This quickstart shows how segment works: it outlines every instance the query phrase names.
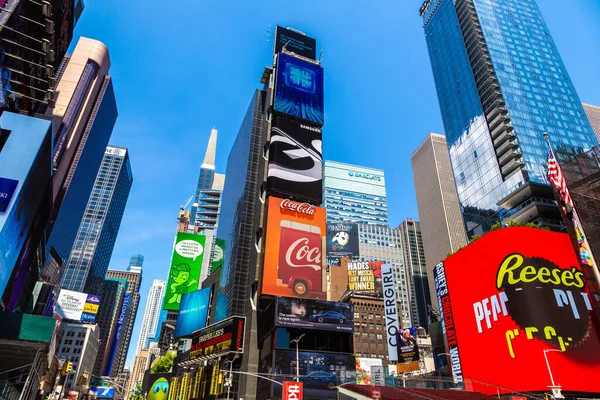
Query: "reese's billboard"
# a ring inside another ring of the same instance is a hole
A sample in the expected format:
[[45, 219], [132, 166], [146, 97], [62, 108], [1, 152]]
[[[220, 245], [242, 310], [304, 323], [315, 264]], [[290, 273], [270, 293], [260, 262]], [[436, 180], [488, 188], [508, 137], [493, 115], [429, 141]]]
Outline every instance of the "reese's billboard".
[[266, 250], [262, 280], [262, 293], [270, 295], [312, 299], [325, 298], [325, 285], [324, 272], [322, 255], [323, 239], [325, 235], [325, 209], [308, 204], [270, 196], [268, 202], [268, 215], [266, 237]]
[[269, 193], [285, 197], [291, 197], [298, 200], [307, 201], [313, 204], [322, 204], [322, 129], [282, 117], [274, 117], [272, 125], [272, 130], [270, 142], [267, 187]]
[[[577, 257], [568, 235], [524, 227], [511, 227], [490, 232], [436, 266], [434, 271], [435, 283], [455, 381], [464, 381], [467, 386], [471, 383], [473, 390], [496, 395], [496, 388], [508, 388], [517, 392], [545, 391], [550, 383], [543, 350], [554, 350], [547, 354], [555, 381], [561, 384], [563, 391], [598, 392], [597, 377], [600, 373], [600, 340], [597, 329], [598, 319], [590, 299]], [[482, 353], [489, 361], [482, 369]]]
[[190, 350], [190, 360], [218, 355], [222, 353], [235, 352], [243, 348], [244, 330], [245, 318], [241, 317], [231, 317], [216, 324], [207, 327], [194, 334], [192, 338], [192, 344]]
[[327, 226], [327, 258], [335, 258], [346, 257], [353, 258], [359, 256], [359, 239], [358, 224], [354, 223], [329, 223]]
[[352, 304], [326, 301], [279, 297], [277, 300], [277, 316], [276, 325], [286, 327], [315, 329], [319, 330], [352, 332], [354, 323]]

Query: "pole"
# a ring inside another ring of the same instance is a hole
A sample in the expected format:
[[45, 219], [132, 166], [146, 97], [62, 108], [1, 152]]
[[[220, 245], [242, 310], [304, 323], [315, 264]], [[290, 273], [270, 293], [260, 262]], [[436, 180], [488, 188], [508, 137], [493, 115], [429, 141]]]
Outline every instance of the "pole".
[[543, 349], [546, 364], [551, 381], [552, 387], [553, 389], [555, 386], [555, 384], [551, 369], [548, 359], [547, 354], [547, 352], [553, 351], [557, 351], [559, 350], [551, 349], [545, 349], [544, 351]]
[[290, 341], [296, 343], [296, 381], [299, 382], [299, 340], [301, 340], [305, 334], [303, 334], [292, 340]]
[[232, 375], [232, 369], [233, 361], [228, 361], [230, 365], [229, 368], [229, 380], [227, 390], [227, 400], [230, 400], [230, 391], [232, 383], [233, 378]]

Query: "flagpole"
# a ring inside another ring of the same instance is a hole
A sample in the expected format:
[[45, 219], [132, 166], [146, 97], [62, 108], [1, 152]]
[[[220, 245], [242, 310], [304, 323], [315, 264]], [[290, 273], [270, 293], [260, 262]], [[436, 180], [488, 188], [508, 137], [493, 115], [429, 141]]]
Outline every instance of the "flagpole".
[[[592, 270], [596, 283], [595, 287], [593, 291], [588, 287], [591, 295], [596, 306], [596, 312], [600, 314], [600, 295], [599, 291], [600, 285], [600, 272], [597, 265], [590, 246], [586, 236], [574, 203], [571, 197], [571, 219], [575, 233], [578, 246], [577, 251], [580, 258], [580, 264], [587, 267]], [[558, 161], [554, 155], [552, 146], [547, 132], [544, 132], [544, 136], [554, 159], [557, 165], [559, 166]], [[566, 191], [568, 192], [568, 188], [566, 186], [566, 180], [561, 170], [565, 184]], [[559, 195], [561, 203], [565, 203], [565, 206], [569, 206]], [[563, 208], [566, 217], [568, 217], [568, 209]], [[551, 182], [552, 186], [556, 189], [554, 182]]]

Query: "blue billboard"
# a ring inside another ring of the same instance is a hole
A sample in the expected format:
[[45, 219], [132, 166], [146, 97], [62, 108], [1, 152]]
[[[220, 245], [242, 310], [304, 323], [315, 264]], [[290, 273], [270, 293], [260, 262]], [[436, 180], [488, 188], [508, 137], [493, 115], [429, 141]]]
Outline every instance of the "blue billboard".
[[206, 323], [208, 314], [208, 309], [211, 299], [211, 288], [206, 288], [197, 291], [184, 294], [182, 297], [174, 335], [177, 337], [187, 336], [194, 332], [206, 327]]
[[324, 90], [323, 69], [318, 65], [284, 54], [279, 54], [278, 56], [274, 108], [276, 112], [299, 118], [303, 120], [309, 121], [319, 126], [324, 125]]
[[115, 356], [118, 348], [120, 337], [122, 330], [124, 321], [128, 310], [131, 297], [131, 292], [126, 292], [124, 298], [124, 299], [119, 317], [116, 328], [116, 334], [114, 339], [113, 346], [111, 353], [109, 365], [107, 369], [107, 375], [111, 374]]

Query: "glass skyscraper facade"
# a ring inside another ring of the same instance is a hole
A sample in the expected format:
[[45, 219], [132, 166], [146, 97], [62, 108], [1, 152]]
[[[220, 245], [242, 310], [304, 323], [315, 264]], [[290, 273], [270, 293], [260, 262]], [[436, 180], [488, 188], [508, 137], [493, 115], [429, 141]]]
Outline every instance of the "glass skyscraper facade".
[[61, 277], [61, 288], [99, 295], [110, 260], [131, 187], [133, 178], [127, 149], [112, 146], [108, 146], [106, 150], [76, 236], [75, 242]]
[[323, 205], [327, 210], [327, 223], [354, 222], [363, 224], [389, 226], [387, 202], [384, 172], [380, 170], [325, 160], [324, 164], [323, 181]]
[[580, 101], [535, 0], [427, 0], [420, 9], [422, 18], [459, 198], [469, 234], [480, 233], [499, 218], [550, 225], [560, 225], [558, 210], [546, 177], [547, 146], [543, 134], [548, 132], [559, 160], [588, 149], [597, 143]]

